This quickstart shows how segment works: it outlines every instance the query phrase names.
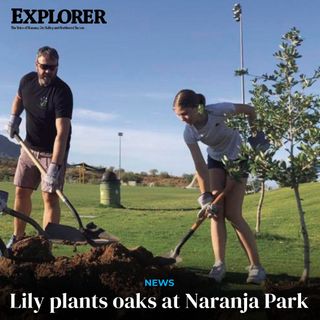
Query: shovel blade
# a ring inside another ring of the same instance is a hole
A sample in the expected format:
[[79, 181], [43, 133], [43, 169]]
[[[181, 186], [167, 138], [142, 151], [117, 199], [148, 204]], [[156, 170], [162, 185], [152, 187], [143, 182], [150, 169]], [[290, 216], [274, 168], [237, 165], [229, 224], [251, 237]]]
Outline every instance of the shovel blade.
[[0, 257], [3, 256], [7, 258], [9, 257], [9, 254], [5, 244], [0, 237], [0, 253], [1, 251]]
[[88, 233], [88, 229], [85, 229], [83, 232], [73, 227], [59, 224], [49, 223], [46, 228], [45, 231], [47, 238], [52, 241], [57, 243], [70, 244], [79, 244], [77, 245], [85, 244], [89, 244], [93, 246], [101, 246], [109, 244], [116, 241], [110, 237], [106, 238], [100, 238], [96, 237], [96, 234], [92, 233]]
[[109, 239], [92, 238], [87, 238], [87, 240], [88, 244], [89, 244], [94, 247], [97, 247], [111, 244], [112, 243], [117, 242], [117, 241]]
[[97, 226], [92, 222], [91, 222], [87, 224], [84, 230], [87, 237], [97, 242], [102, 242], [100, 241], [106, 240], [112, 242], [118, 242], [119, 240], [120, 239], [111, 234], [105, 230]]
[[59, 224], [49, 223], [45, 229], [45, 231], [49, 239], [55, 241], [53, 240], [58, 240], [73, 243], [86, 242], [86, 239], [84, 235], [77, 229], [73, 227]]

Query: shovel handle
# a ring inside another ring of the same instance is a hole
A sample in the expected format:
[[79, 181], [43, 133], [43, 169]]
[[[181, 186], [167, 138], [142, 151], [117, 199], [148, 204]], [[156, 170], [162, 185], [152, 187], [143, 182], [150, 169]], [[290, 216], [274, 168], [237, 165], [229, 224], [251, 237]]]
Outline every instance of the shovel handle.
[[[182, 247], [189, 239], [202, 223], [206, 220], [207, 216], [206, 211], [204, 214], [200, 216], [181, 240], [175, 248], [173, 253], [172, 257], [175, 258], [180, 254], [180, 251]], [[224, 195], [223, 191], [222, 193], [221, 193], [217, 196], [211, 204], [216, 204], [223, 199]]]
[[[200, 217], [196, 220], [196, 221], [191, 227], [187, 233], [181, 240], [175, 248], [173, 254], [170, 256], [175, 259], [177, 258], [177, 257], [180, 253], [182, 247], [188, 240], [198, 228], [207, 217], [207, 213], [205, 213]], [[225, 196], [231, 191], [234, 186], [236, 182], [237, 181], [230, 181], [226, 186], [222, 192], [212, 201], [211, 205], [215, 205], [224, 199]]]
[[206, 218], [205, 214], [204, 216], [201, 217], [197, 219], [197, 220], [192, 226], [189, 230], [181, 240], [175, 248], [173, 254], [170, 256], [175, 259], [179, 256], [181, 249], [183, 246], [193, 234]]
[[37, 222], [26, 215], [16, 211], [7, 207], [2, 211], [5, 213], [21, 220], [32, 225], [37, 231], [39, 235], [46, 237], [46, 233]]
[[80, 231], [83, 232], [84, 232], [85, 229], [78, 213], [69, 200], [63, 193], [61, 190], [57, 189], [56, 188], [56, 192], [59, 197], [63, 203], [67, 206], [72, 213], [76, 219], [78, 223]]
[[[15, 134], [14, 137], [17, 141], [19, 144], [28, 155], [32, 161], [40, 171], [41, 175], [46, 175], [46, 171], [43, 167], [42, 165], [27, 146], [20, 136], [17, 134]], [[63, 193], [60, 189], [56, 189], [55, 191], [59, 198], [63, 201], [73, 214], [77, 221], [81, 230], [85, 230], [81, 220], [79, 215], [71, 203], [68, 199]]]
[[45, 169], [43, 167], [36, 157], [35, 157], [31, 151], [26, 145], [22, 139], [18, 134], [15, 134], [14, 137], [22, 148], [28, 155], [33, 162], [39, 170], [41, 174], [41, 175], [45, 175], [46, 173]]

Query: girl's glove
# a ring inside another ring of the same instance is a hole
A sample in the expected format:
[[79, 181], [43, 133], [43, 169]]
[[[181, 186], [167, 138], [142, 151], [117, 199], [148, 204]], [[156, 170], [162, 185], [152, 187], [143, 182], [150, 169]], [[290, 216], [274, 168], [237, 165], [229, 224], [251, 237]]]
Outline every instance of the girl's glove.
[[265, 135], [262, 131], [258, 131], [255, 136], [250, 136], [248, 139], [248, 141], [251, 146], [256, 152], [261, 152], [259, 151], [266, 152], [270, 146], [268, 139], [266, 139]]
[[199, 196], [197, 200], [201, 207], [201, 210], [198, 212], [197, 217], [200, 218], [205, 214], [209, 205], [210, 205], [214, 198], [212, 194], [209, 192], [204, 192]]

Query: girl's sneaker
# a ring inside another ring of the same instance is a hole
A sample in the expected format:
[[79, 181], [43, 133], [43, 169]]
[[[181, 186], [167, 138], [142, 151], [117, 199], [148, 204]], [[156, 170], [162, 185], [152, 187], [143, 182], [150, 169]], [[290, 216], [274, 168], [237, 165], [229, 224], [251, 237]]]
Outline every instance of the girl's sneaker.
[[221, 263], [214, 264], [208, 276], [213, 279], [217, 282], [220, 283], [223, 279], [225, 276], [226, 272], [226, 268], [224, 263], [223, 262], [219, 262]]
[[263, 267], [261, 266], [257, 266], [253, 265], [248, 267], [249, 272], [248, 274], [247, 283], [257, 284], [261, 284], [262, 282], [266, 280], [266, 273]]

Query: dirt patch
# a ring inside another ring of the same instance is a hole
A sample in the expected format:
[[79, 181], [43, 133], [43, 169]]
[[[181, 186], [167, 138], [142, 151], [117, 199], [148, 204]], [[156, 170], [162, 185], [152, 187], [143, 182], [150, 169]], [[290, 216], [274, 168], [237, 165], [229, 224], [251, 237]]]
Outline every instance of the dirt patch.
[[[136, 306], [130, 304], [128, 310], [111, 309], [105, 310], [92, 310], [93, 306], [88, 310], [81, 310], [81, 314], [101, 311], [105, 315], [115, 315], [124, 318], [133, 313], [141, 317], [149, 317], [149, 307], [153, 306], [148, 302], [148, 298], [153, 297], [156, 301], [165, 295], [170, 296], [174, 295], [182, 288], [188, 287], [190, 291], [199, 289], [199, 279], [195, 274], [184, 269], [172, 267], [172, 259], [156, 257], [149, 251], [141, 246], [130, 250], [119, 243], [113, 243], [107, 246], [93, 248], [82, 254], [78, 254], [73, 257], [52, 257], [49, 242], [40, 237], [29, 237], [20, 241], [13, 246], [13, 259], [0, 258], [0, 319], [29, 319], [40, 318], [48, 314], [49, 306], [43, 307], [40, 314], [35, 315], [32, 310], [23, 312], [9, 308], [11, 296], [14, 292], [19, 299], [24, 294], [32, 293], [34, 297], [45, 297], [48, 303], [50, 297], [61, 297], [64, 293], [69, 297], [91, 297], [107, 297], [109, 302], [118, 297], [134, 297], [134, 302], [142, 300], [140, 309]], [[151, 287], [145, 285], [145, 279], [174, 279], [175, 290], [169, 287]], [[74, 316], [76, 310], [62, 310], [57, 311], [57, 317]], [[207, 286], [214, 285], [210, 279], [206, 279]], [[147, 306], [148, 311], [142, 310], [144, 306]]]
[[[178, 268], [171, 264], [170, 260], [160, 257], [156, 257], [149, 251], [141, 246], [130, 250], [119, 243], [114, 243], [107, 246], [91, 249], [87, 252], [70, 257], [55, 257], [51, 255], [49, 243], [41, 237], [25, 238], [13, 247], [13, 259], [0, 258], [0, 319], [47, 319], [50, 309], [50, 301], [51, 297], [65, 298], [66, 306], [55, 310], [55, 314], [50, 314], [50, 318], [69, 319], [78, 319], [80, 315], [97, 315], [108, 316], [112, 319], [128, 319], [134, 317], [141, 319], [146, 319], [170, 316], [184, 316], [186, 311], [186, 304], [183, 298], [187, 292], [194, 297], [218, 297], [236, 294], [232, 292], [228, 293], [210, 279], [196, 274], [184, 268]], [[188, 315], [201, 316], [202, 319], [238, 319], [240, 315], [239, 310], [229, 310], [218, 308], [201, 309], [188, 307]], [[16, 298], [17, 305], [22, 302], [22, 297], [30, 298], [30, 294], [34, 297], [44, 297], [44, 302], [38, 314], [34, 314], [32, 309], [17, 310], [10, 307], [14, 293]], [[320, 286], [307, 293], [312, 297], [312, 307], [315, 306], [313, 313], [308, 313], [308, 319], [318, 319], [320, 314], [319, 309]], [[169, 296], [172, 302], [175, 296], [180, 297], [179, 308], [165, 308], [159, 303], [155, 306], [154, 301], [158, 302]], [[145, 279], [173, 281], [175, 286], [146, 286]], [[263, 310], [257, 313], [256, 319], [263, 318], [277, 319], [278, 310], [272, 310], [267, 313]], [[289, 296], [294, 294], [291, 289], [276, 293]], [[269, 292], [276, 292], [279, 288], [270, 285], [266, 287]], [[115, 298], [120, 306], [123, 301], [123, 306], [118, 308], [111, 305]], [[80, 299], [87, 299], [87, 305], [78, 305]], [[103, 301], [108, 301], [109, 307], [104, 309]]]
[[13, 259], [17, 261], [21, 261], [28, 262], [26, 261], [35, 262], [49, 262], [54, 260], [54, 257], [51, 252], [51, 244], [45, 238], [41, 237], [25, 237], [25, 238], [14, 244], [12, 250]]

